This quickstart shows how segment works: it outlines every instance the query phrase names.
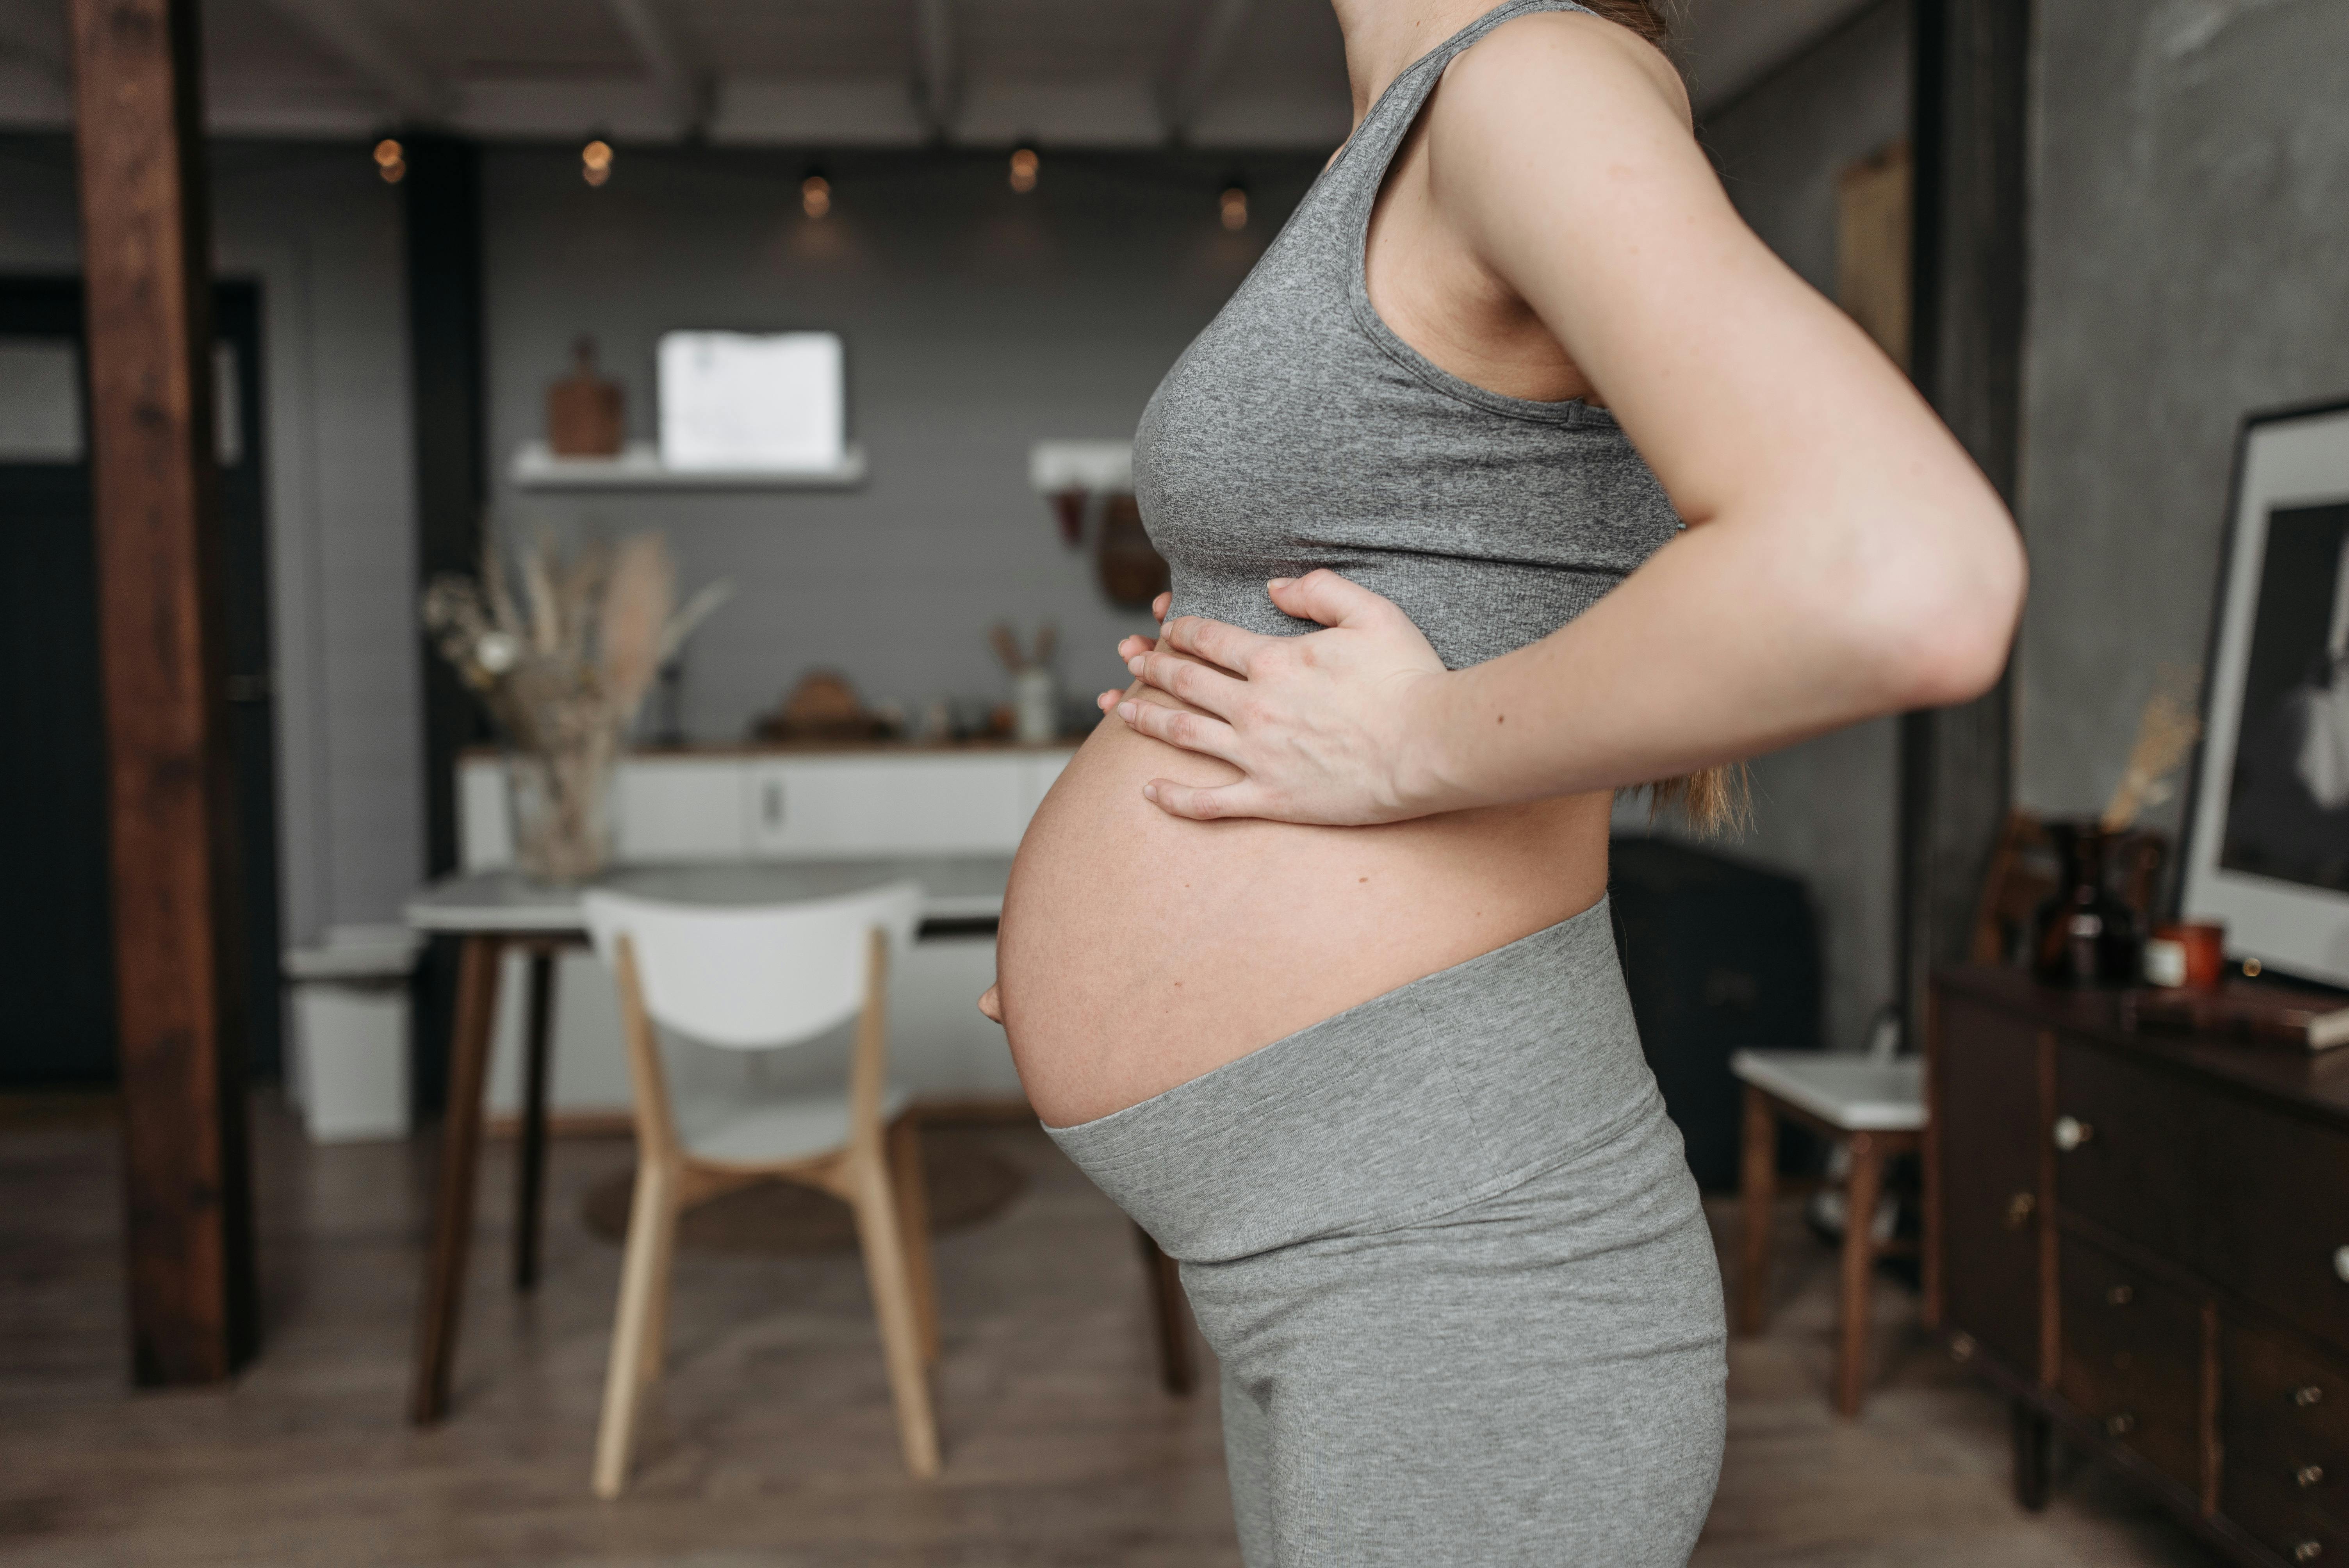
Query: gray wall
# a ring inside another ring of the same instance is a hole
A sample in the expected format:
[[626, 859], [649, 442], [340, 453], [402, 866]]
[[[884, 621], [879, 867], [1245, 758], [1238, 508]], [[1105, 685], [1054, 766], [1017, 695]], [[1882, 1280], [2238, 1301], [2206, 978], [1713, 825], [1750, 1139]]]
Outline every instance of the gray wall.
[[[1702, 132], [1732, 198], [1754, 231], [1802, 277], [1832, 297], [1837, 266], [1836, 177], [1843, 168], [1907, 136], [1909, 104], [1908, 6], [1902, 0], [1876, 6], [1707, 119]], [[1807, 878], [1815, 892], [1826, 951], [1826, 1043], [1832, 1047], [1857, 1048], [1874, 1011], [1892, 996], [1896, 879], [1896, 740], [1894, 721], [1881, 720], [1818, 738], [1754, 763], [1756, 830], [1730, 851]]]
[[[2163, 662], [2199, 668], [2211, 604], [2234, 434], [2245, 411], [2349, 392], [2349, 7], [2334, 0], [2041, 0], [2023, 518], [2034, 573], [2020, 660], [2019, 793], [2023, 805], [2050, 812], [2099, 810], [2120, 774], [2142, 705]], [[2155, 817], [2175, 830], [2176, 801]]]
[[[1248, 159], [1253, 223], [1237, 235], [1219, 227], [1215, 201], [1225, 163], [1050, 156], [1033, 195], [1009, 192], [1000, 159], [874, 155], [832, 160], [834, 211], [819, 222], [800, 212], [797, 160], [735, 152], [627, 156], [607, 187], [586, 189], [568, 150], [497, 150], [486, 160], [492, 441], [501, 526], [667, 531], [686, 587], [724, 575], [738, 591], [689, 648], [685, 724], [695, 739], [730, 740], [812, 665], [842, 668], [867, 698], [918, 706], [939, 695], [1003, 700], [1004, 679], [985, 638], [994, 621], [1060, 624], [1063, 679], [1079, 693], [1122, 682], [1114, 641], [1148, 617], [1111, 608], [1093, 587], [1089, 559], [1065, 550], [1026, 472], [1030, 443], [1043, 438], [1128, 438], [1160, 377], [1238, 283], [1310, 179], [1316, 159]], [[626, 385], [631, 434], [653, 437], [653, 346], [665, 329], [836, 329], [847, 345], [851, 436], [868, 449], [871, 479], [857, 491], [576, 496], [516, 492], [504, 472], [518, 444], [543, 433], [543, 394], [582, 330], [599, 337], [605, 371]]]
[[[216, 268], [222, 276], [257, 280], [262, 293], [278, 759], [282, 928], [287, 944], [316, 941], [329, 925], [391, 922], [421, 872], [420, 769], [414, 609], [414, 552], [398, 201], [359, 147], [218, 142], [212, 149]], [[78, 270], [72, 151], [60, 137], [0, 140], [0, 272], [56, 276]]]

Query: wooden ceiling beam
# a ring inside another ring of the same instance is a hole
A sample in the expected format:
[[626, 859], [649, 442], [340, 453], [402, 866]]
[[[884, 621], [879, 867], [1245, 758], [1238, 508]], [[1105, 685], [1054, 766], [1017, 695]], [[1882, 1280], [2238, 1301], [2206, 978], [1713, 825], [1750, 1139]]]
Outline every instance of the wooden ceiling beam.
[[450, 94], [441, 82], [384, 34], [376, 21], [352, 0], [267, 0], [274, 10], [337, 57], [385, 98], [403, 120], [429, 124], [443, 120], [451, 110]]
[[657, 0], [604, 0], [608, 13], [630, 39], [651, 75], [678, 135], [689, 138], [706, 129], [711, 102], [710, 83], [698, 67]]
[[1195, 24], [1177, 43], [1162, 87], [1168, 138], [1176, 142], [1186, 140], [1215, 89], [1253, 7], [1253, 0], [1206, 0], [1195, 9]]
[[960, 75], [951, 0], [914, 0], [916, 51], [916, 74], [917, 98], [934, 138], [944, 139], [950, 134], [958, 107]]

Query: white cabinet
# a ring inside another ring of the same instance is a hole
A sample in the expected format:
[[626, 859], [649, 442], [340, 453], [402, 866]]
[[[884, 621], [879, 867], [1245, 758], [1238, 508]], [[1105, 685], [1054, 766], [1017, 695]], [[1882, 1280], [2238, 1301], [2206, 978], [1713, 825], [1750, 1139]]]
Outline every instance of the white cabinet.
[[615, 783], [617, 859], [633, 862], [717, 861], [741, 860], [752, 851], [744, 796], [747, 782], [744, 769], [695, 758], [631, 758], [619, 769]]
[[[616, 857], [626, 863], [661, 863], [844, 858], [874, 854], [1008, 854], [1015, 851], [1033, 813], [1070, 758], [1070, 752], [1008, 749], [794, 754], [723, 752], [636, 755], [621, 760], [613, 789]], [[510, 809], [502, 760], [481, 754], [460, 762], [459, 783], [460, 855], [468, 871], [512, 864]]]
[[879, 853], [999, 854], [1014, 851], [1032, 810], [1021, 754], [966, 757], [952, 755], [874, 758], [848, 757], [759, 760], [750, 768], [750, 851], [762, 858], [800, 859]]

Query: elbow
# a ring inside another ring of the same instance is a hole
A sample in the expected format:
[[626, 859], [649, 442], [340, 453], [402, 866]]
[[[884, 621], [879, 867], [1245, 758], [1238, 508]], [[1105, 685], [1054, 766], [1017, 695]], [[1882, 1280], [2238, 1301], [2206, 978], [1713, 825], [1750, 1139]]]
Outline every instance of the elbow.
[[1870, 629], [1868, 658], [1880, 683], [1879, 701], [1888, 712], [1933, 708], [1973, 701], [1997, 684], [2007, 665], [2025, 597], [2028, 567], [2018, 535], [2002, 518], [2002, 525], [1962, 552], [1951, 552], [1930, 562], [1920, 562], [1905, 587], [1887, 594]]

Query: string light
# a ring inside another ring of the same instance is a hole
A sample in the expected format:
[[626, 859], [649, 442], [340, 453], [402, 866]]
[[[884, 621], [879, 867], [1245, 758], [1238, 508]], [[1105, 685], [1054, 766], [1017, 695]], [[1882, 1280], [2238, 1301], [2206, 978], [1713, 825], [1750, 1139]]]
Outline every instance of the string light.
[[1238, 232], [1247, 226], [1248, 220], [1248, 197], [1244, 182], [1235, 179], [1228, 183], [1219, 197], [1219, 211], [1222, 226], [1228, 232]]
[[1033, 147], [1021, 145], [1009, 155], [1009, 181], [1011, 191], [1026, 194], [1036, 187], [1040, 166], [1040, 156]]
[[590, 141], [582, 149], [582, 174], [585, 183], [592, 187], [601, 187], [610, 179], [614, 159], [613, 150], [606, 141], [597, 139]]
[[396, 139], [387, 139], [378, 142], [373, 150], [373, 158], [382, 179], [388, 183], [398, 184], [404, 176], [406, 170], [403, 146]]
[[803, 180], [801, 188], [802, 211], [810, 220], [822, 220], [829, 213], [832, 204], [832, 191], [828, 180], [820, 170], [812, 170]]

